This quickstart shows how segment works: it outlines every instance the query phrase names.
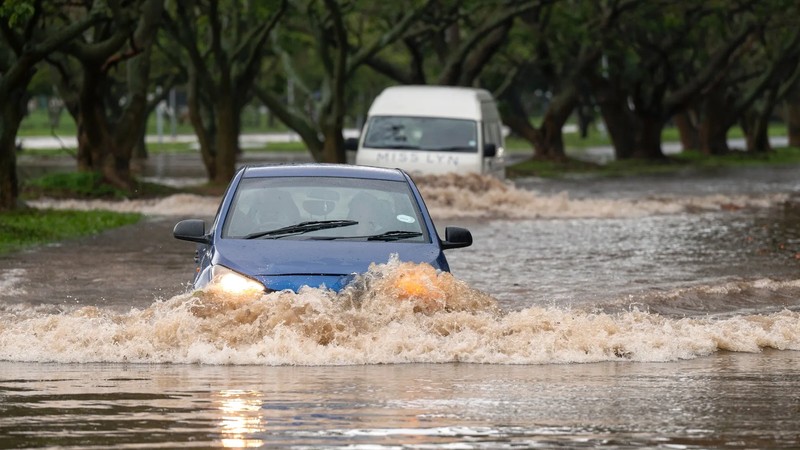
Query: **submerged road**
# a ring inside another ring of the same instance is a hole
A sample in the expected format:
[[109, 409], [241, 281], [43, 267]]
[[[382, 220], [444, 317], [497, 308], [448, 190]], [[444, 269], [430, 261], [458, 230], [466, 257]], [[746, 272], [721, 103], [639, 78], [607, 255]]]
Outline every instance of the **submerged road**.
[[[425, 187], [425, 196], [439, 226], [464, 224], [473, 231], [474, 245], [448, 254], [456, 280], [440, 281], [447, 302], [464, 305], [480, 291], [496, 298], [500, 310], [476, 308], [420, 314], [376, 287], [359, 303], [318, 291], [239, 299], [193, 297], [184, 290], [193, 270], [193, 244], [171, 238], [172, 225], [184, 216], [185, 206], [144, 204], [150, 214], [144, 222], [89, 237], [0, 256], [0, 442], [1, 448], [215, 447], [496, 449], [531, 448], [794, 449], [800, 447], [800, 377], [800, 200], [800, 166], [606, 180], [525, 180], [512, 187], [487, 184]], [[192, 177], [199, 164], [164, 156], [154, 177], [179, 181]], [[199, 198], [180, 197], [204, 217], [213, 214], [214, 205]]]

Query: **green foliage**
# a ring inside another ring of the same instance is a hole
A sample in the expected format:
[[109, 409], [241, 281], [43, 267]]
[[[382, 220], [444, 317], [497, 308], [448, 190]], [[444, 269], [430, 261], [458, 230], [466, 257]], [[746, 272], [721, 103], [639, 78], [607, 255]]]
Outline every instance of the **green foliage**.
[[33, 14], [35, 9], [33, 4], [31, 1], [21, 0], [11, 0], [0, 3], [0, 18], [6, 21], [10, 27], [14, 27], [28, 20]]
[[85, 198], [122, 198], [125, 196], [124, 192], [107, 185], [103, 184], [102, 175], [96, 172], [78, 172], [76, 173], [53, 173], [27, 182], [25, 188], [28, 192], [37, 191], [42, 195], [59, 198], [75, 196]]
[[27, 181], [23, 186], [23, 197], [28, 198], [46, 197], [55, 198], [115, 199], [134, 197], [150, 197], [175, 193], [176, 190], [168, 187], [151, 183], [137, 183], [133, 193], [131, 194], [105, 183], [101, 174], [96, 172], [71, 172], [69, 173], [53, 173]]
[[99, 210], [93, 211], [48, 210], [25, 209], [23, 210], [0, 213], [0, 254], [20, 249], [29, 246], [36, 245], [98, 233], [108, 229], [136, 223], [143, 217], [137, 213], [119, 213]]

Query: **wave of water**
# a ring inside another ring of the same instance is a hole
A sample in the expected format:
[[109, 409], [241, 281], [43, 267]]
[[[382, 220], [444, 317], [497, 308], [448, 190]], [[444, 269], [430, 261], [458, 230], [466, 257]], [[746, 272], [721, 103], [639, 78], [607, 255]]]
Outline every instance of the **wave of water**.
[[552, 218], [624, 218], [708, 211], [735, 211], [747, 208], [763, 208], [786, 202], [789, 198], [789, 194], [781, 193], [742, 195], [729, 195], [721, 194], [686, 196], [664, 195], [625, 199], [594, 198], [572, 199], [567, 191], [548, 195], [531, 190], [519, 188], [512, 184], [495, 178], [476, 174], [449, 174], [445, 175], [414, 177], [433, 216], [441, 218], [452, 218], [461, 217], [521, 219]]
[[[725, 210], [734, 211], [746, 208], [763, 208], [786, 202], [789, 198], [789, 194], [779, 193], [740, 195], [650, 196], [646, 198], [620, 199], [593, 198], [589, 199], [570, 198], [569, 193], [545, 194], [531, 190], [519, 188], [510, 183], [492, 177], [475, 174], [448, 174], [433, 176], [417, 176], [415, 180], [432, 215], [438, 219], [463, 218], [495, 218], [518, 219], [555, 218], [618, 218]], [[43, 199], [29, 202], [33, 207], [44, 208], [84, 210], [91, 209], [103, 209], [121, 212], [139, 212], [152, 215], [209, 216], [215, 214], [220, 198], [188, 194], [178, 194], [159, 199], [113, 201], [105, 200], [61, 200]]]
[[396, 363], [438, 363], [457, 362], [503, 364], [583, 363], [602, 361], [668, 361], [693, 358], [719, 351], [756, 352], [763, 348], [800, 350], [800, 312], [784, 310], [765, 315], [739, 315], [723, 318], [706, 317], [676, 318], [638, 310], [609, 313], [554, 307], [533, 307], [504, 313], [493, 298], [447, 273], [436, 272], [431, 266], [393, 261], [376, 265], [341, 294], [319, 289], [235, 297], [209, 290], [183, 294], [124, 314], [94, 306], [53, 312], [54, 306], [0, 305], [0, 357], [1, 361], [179, 363], [290, 365], [338, 365]]

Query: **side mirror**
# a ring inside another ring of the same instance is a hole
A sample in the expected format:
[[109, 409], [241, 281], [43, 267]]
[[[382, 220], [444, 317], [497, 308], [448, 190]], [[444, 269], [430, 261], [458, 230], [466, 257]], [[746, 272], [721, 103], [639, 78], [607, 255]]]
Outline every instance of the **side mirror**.
[[206, 244], [209, 243], [209, 238], [205, 232], [205, 221], [198, 219], [189, 219], [178, 222], [175, 226], [173, 232], [173, 236], [177, 239], [200, 243]]
[[346, 138], [344, 141], [344, 146], [345, 150], [349, 150], [354, 151], [358, 149], [359, 138]]
[[492, 143], [485, 143], [484, 146], [484, 157], [492, 157], [496, 156], [497, 152], [497, 148], [496, 144]]
[[445, 240], [441, 244], [443, 250], [466, 247], [470, 246], [473, 241], [470, 231], [464, 228], [456, 227], [447, 227], [445, 230]]

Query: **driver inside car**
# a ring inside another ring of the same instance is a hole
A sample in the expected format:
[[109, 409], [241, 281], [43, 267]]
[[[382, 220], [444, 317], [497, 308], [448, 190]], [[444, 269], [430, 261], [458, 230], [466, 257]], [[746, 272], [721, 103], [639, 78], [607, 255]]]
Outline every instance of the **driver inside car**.
[[383, 233], [391, 230], [390, 225], [386, 223], [385, 218], [391, 217], [388, 205], [371, 194], [364, 192], [360, 192], [353, 197], [348, 204], [348, 219], [357, 221], [359, 223], [347, 230], [355, 235], [359, 235], [368, 236]]

